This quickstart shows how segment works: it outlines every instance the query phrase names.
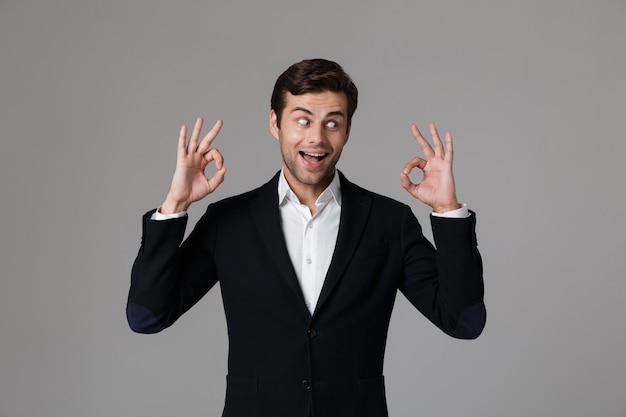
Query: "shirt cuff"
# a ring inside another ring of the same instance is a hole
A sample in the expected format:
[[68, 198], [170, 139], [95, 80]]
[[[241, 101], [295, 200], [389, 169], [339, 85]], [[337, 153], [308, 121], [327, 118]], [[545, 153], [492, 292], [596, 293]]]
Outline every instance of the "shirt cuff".
[[469, 211], [467, 207], [467, 204], [463, 203], [461, 208], [454, 210], [449, 211], [442, 213], [438, 213], [432, 212], [431, 215], [436, 217], [451, 218], [465, 218], [469, 217]]
[[160, 206], [151, 216], [151, 220], [159, 221], [173, 219], [184, 217], [186, 215], [186, 211], [170, 214], [164, 214], [160, 213]]

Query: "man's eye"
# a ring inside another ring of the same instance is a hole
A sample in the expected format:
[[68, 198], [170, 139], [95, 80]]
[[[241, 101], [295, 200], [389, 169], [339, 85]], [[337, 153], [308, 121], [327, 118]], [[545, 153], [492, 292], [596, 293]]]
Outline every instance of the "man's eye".
[[330, 121], [327, 123], [327, 127], [332, 128], [336, 128], [338, 127], [338, 123], [334, 121]]
[[297, 123], [303, 126], [307, 126], [309, 123], [310, 122], [306, 119], [302, 118], [297, 120]]

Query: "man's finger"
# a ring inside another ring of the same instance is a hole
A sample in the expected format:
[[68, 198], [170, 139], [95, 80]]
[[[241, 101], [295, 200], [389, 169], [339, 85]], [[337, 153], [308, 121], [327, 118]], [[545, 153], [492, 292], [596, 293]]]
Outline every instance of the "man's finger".
[[198, 142], [203, 123], [203, 119], [202, 117], [198, 117], [194, 126], [194, 128], [191, 135], [188, 148], [188, 151], [193, 152], [195, 152], [198, 146]]
[[217, 120], [213, 127], [211, 129], [205, 136], [198, 147], [197, 151], [202, 154], [207, 153], [213, 141], [217, 136], [220, 131], [223, 124], [223, 120]]
[[444, 157], [444, 153], [443, 144], [439, 136], [439, 134], [435, 124], [430, 122], [429, 127], [434, 146], [434, 149], [435, 155], [443, 158]]
[[418, 168], [423, 171], [427, 164], [427, 161], [422, 158], [418, 157], [415, 157], [410, 161], [405, 164], [403, 171], [406, 175], [409, 175], [411, 171], [415, 168]]
[[223, 167], [224, 163], [224, 159], [222, 155], [217, 148], [212, 148], [204, 154], [204, 157], [207, 162], [208, 163], [212, 161], [215, 161], [216, 167], [217, 169], [221, 169]]
[[223, 181], [225, 176], [226, 170], [226, 169], [223, 165], [221, 168], [217, 170], [215, 174], [211, 177], [213, 178], [208, 179], [209, 189], [209, 193], [211, 193], [216, 190], [216, 189]]
[[412, 124], [411, 127], [412, 133], [414, 137], [421, 149], [424, 155], [428, 159], [430, 158], [435, 154], [431, 146], [428, 142], [423, 136], [415, 124]]
[[186, 125], [182, 125], [180, 130], [178, 142], [178, 156], [182, 156], [186, 155], [186, 137], [187, 129]]
[[445, 137], [446, 143], [445, 156], [445, 160], [451, 163], [453, 162], [453, 152], [454, 154], [453, 146], [452, 135], [450, 131], [446, 131]]
[[408, 192], [415, 197], [417, 197], [417, 190], [419, 189], [421, 182], [415, 183], [412, 182], [409, 176], [409, 175], [404, 172], [400, 172], [401, 180], [401, 184], [404, 189]]

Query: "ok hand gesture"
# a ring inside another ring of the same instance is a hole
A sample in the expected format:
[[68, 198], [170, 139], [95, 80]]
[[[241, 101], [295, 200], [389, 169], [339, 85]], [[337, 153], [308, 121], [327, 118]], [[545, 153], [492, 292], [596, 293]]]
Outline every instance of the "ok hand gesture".
[[[187, 129], [184, 124], [181, 128], [178, 143], [176, 168], [168, 194], [160, 209], [162, 214], [171, 214], [186, 211], [192, 203], [201, 199], [214, 191], [223, 182], [226, 170], [223, 157], [217, 149], [210, 147], [222, 127], [222, 121], [218, 120], [212, 128], [200, 142], [199, 138], [203, 123], [203, 119], [199, 117], [196, 122], [188, 144], [186, 139]], [[205, 174], [205, 169], [211, 161], [215, 161], [216, 173], [209, 179]]]
[[[434, 146], [434, 149], [422, 135], [414, 123], [410, 128], [426, 159], [417, 157], [408, 162], [401, 173], [402, 187], [408, 191], [411, 195], [432, 207], [434, 212], [439, 213], [454, 210], [460, 207], [456, 196], [454, 180], [452, 171], [453, 159], [453, 149], [451, 132], [447, 131], [445, 135], [445, 149], [441, 141], [436, 127], [434, 123], [430, 123], [429, 127]], [[422, 181], [416, 184], [410, 181], [409, 174], [415, 168], [419, 168], [423, 173]]]

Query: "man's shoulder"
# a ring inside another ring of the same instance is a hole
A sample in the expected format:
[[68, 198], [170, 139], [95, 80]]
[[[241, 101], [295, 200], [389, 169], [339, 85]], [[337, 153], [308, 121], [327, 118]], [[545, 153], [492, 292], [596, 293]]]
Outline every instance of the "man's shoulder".
[[349, 198], [361, 198], [369, 200], [377, 206], [384, 208], [404, 209], [409, 207], [407, 204], [377, 192], [367, 189], [348, 180], [343, 173], [340, 173], [343, 195]]

